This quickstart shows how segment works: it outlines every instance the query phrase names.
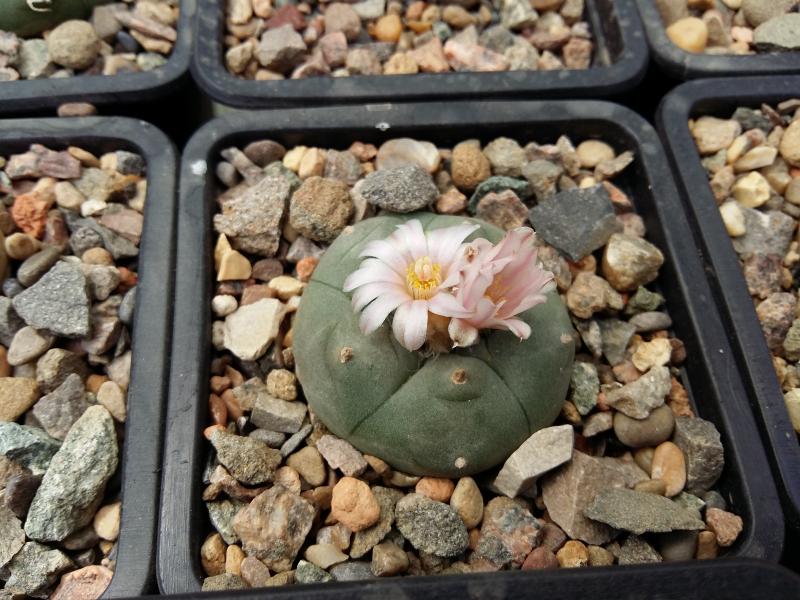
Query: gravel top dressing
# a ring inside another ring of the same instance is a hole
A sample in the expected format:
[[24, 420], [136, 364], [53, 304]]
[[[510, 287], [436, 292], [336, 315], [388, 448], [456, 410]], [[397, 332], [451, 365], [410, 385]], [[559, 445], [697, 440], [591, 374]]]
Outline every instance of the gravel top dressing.
[[[612, 182], [635, 158], [600, 140], [515, 140], [501, 136], [482, 146], [476, 139], [441, 149], [421, 139], [397, 138], [376, 146], [355, 141], [348, 149], [282, 145], [269, 139], [223, 150], [213, 174], [222, 185], [215, 226], [212, 356], [207, 428], [196, 433], [209, 440], [203, 495], [212, 528], [198, 550], [205, 573], [204, 591], [393, 576], [577, 567], [712, 558], [734, 543], [745, 525], [714, 488], [724, 466], [724, 451], [715, 425], [694, 415], [679, 370], [690, 355], [671, 331], [672, 322], [657, 285], [664, 254], [651, 242], [630, 198]], [[434, 290], [451, 272], [439, 242], [462, 227], [466, 258], [517, 240], [539, 263], [520, 277], [541, 273], [539, 299], [516, 320], [502, 312], [520, 281], [495, 279], [484, 295], [496, 303], [496, 322], [470, 339], [474, 318], [439, 316]], [[419, 331], [401, 302], [379, 306], [359, 287], [371, 273], [390, 282], [403, 271], [399, 289], [428, 304], [427, 328]], [[517, 391], [491, 396], [493, 386], [472, 386], [489, 364], [501, 378], [491, 385], [515, 391], [515, 376], [535, 387], [544, 378], [557, 393], [553, 413], [538, 423], [550, 399], [534, 409]], [[424, 232], [430, 254], [390, 273], [359, 252], [393, 262], [389, 248], [417, 247]], [[424, 373], [443, 374], [425, 393], [392, 395], [394, 377], [405, 368], [417, 383]], [[519, 366], [513, 362], [528, 351], [528, 344], [551, 351]], [[504, 443], [511, 446], [482, 466], [477, 459]], [[391, 399], [359, 416], [358, 411], [386, 392]]]

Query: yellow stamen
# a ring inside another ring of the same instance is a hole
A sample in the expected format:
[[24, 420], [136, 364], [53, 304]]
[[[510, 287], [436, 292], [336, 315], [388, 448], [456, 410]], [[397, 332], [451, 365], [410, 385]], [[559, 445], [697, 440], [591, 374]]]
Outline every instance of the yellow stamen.
[[408, 265], [406, 279], [407, 288], [415, 300], [426, 300], [432, 297], [436, 292], [442, 280], [441, 275], [441, 266], [431, 261], [430, 257], [426, 256], [416, 260], [416, 261]]

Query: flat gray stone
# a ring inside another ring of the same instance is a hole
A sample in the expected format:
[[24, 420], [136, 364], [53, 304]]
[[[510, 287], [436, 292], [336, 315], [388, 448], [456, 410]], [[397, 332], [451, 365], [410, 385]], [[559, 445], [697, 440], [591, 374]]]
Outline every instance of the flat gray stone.
[[32, 286], [14, 297], [12, 302], [16, 311], [26, 324], [37, 329], [44, 329], [56, 335], [67, 337], [85, 337], [90, 331], [90, 320], [89, 316], [90, 302], [86, 280], [79, 267], [63, 262], [58, 262]]
[[639, 536], [631, 535], [621, 544], [618, 560], [618, 564], [622, 565], [655, 563], [663, 561], [662, 557], [652, 546]]
[[0, 502], [0, 568], [4, 567], [23, 546], [25, 542], [25, 533], [22, 527], [22, 523], [11, 510]]
[[431, 499], [420, 494], [413, 493], [407, 495], [398, 502], [395, 508], [395, 515], [397, 527], [402, 534], [417, 550], [442, 557], [451, 557], [459, 555], [467, 549], [469, 541], [466, 527], [456, 511], [448, 505]]
[[635, 332], [635, 325], [628, 322], [612, 318], [597, 321], [600, 330], [602, 343], [602, 353], [612, 366], [619, 364], [625, 360], [625, 353], [627, 346]]
[[712, 422], [695, 417], [677, 417], [675, 421], [675, 428], [672, 441], [683, 451], [686, 461], [687, 480], [686, 491], [694, 494], [701, 494], [711, 488], [721, 475], [724, 465], [724, 452], [719, 432]]
[[562, 425], [545, 428], [534, 433], [508, 458], [493, 482], [494, 487], [503, 494], [511, 498], [515, 497], [528, 488], [542, 475], [572, 459], [574, 436], [574, 431], [572, 425]]
[[72, 427], [60, 449], [53, 457], [30, 507], [25, 525], [27, 537], [40, 541], [60, 541], [76, 530], [91, 522], [102, 499], [106, 484], [116, 470], [118, 463], [118, 447], [113, 418], [104, 407], [97, 405], [89, 407]]
[[706, 525], [688, 511], [671, 500], [659, 495], [622, 488], [614, 488], [601, 491], [583, 513], [589, 518], [612, 527], [640, 535], [649, 532], [668, 532], [678, 530], [702, 530]]
[[548, 243], [567, 255], [572, 261], [577, 261], [605, 245], [612, 234], [622, 229], [616, 218], [609, 194], [601, 184], [590, 188], [566, 190], [556, 194], [542, 201], [530, 211], [530, 219], [538, 235]]
[[23, 425], [13, 422], [0, 422], [0, 454], [26, 468], [35, 475], [42, 474], [46, 471], [52, 458], [61, 446], [61, 442], [51, 437], [39, 428]]
[[55, 337], [47, 332], [40, 332], [30, 326], [25, 326], [16, 333], [8, 350], [7, 359], [10, 365], [15, 366], [21, 365], [38, 358], [51, 347], [54, 341]]
[[498, 193], [507, 190], [511, 190], [523, 201], [531, 196], [532, 192], [529, 183], [524, 180], [506, 176], [494, 176], [488, 178], [479, 184], [470, 198], [468, 204], [468, 209], [471, 214], [475, 214], [478, 203], [482, 197], [491, 192]]
[[0, 296], [0, 343], [7, 347], [10, 346], [16, 333], [25, 326], [25, 322], [20, 318], [13, 306], [12, 299], [4, 296]]
[[643, 419], [649, 416], [652, 411], [665, 403], [665, 399], [671, 388], [671, 376], [668, 368], [661, 366], [655, 366], [635, 381], [615, 389], [608, 390], [605, 397], [606, 403], [628, 416], [637, 419]]
[[371, 173], [364, 179], [360, 189], [360, 194], [368, 203], [393, 212], [406, 213], [421, 209], [435, 201], [438, 195], [438, 191], [430, 175], [423, 169], [416, 165], [382, 169]]
[[203, 581], [201, 591], [205, 592], [231, 590], [247, 589], [248, 587], [241, 576], [231, 573], [223, 573], [223, 574], [207, 577]]
[[73, 424], [79, 419], [90, 405], [86, 398], [85, 388], [80, 376], [72, 373], [61, 385], [52, 392], [40, 398], [33, 408], [33, 414], [48, 434], [54, 438], [64, 440]]
[[754, 31], [754, 43], [759, 52], [776, 52], [795, 51], [800, 49], [800, 13], [787, 13], [773, 18], [759, 25]]
[[232, 434], [224, 430], [216, 430], [211, 437], [211, 442], [217, 452], [217, 457], [220, 463], [239, 481], [248, 485], [258, 485], [272, 481], [276, 468], [281, 464], [281, 457], [280, 452], [255, 439]]
[[269, 430], [287, 433], [295, 433], [300, 430], [307, 413], [307, 406], [301, 402], [280, 400], [265, 393], [257, 394], [251, 416], [251, 421], [258, 427]]
[[330, 434], [326, 434], [317, 441], [317, 449], [331, 468], [341, 470], [346, 476], [355, 477], [362, 474], [367, 468], [368, 464], [361, 453], [348, 442]]
[[377, 578], [372, 572], [370, 562], [360, 561], [348, 561], [334, 566], [330, 568], [330, 573], [336, 581], [357, 581]]
[[248, 504], [236, 500], [224, 499], [225, 500], [206, 502], [207, 508], [212, 525], [217, 532], [221, 535], [226, 544], [234, 544], [239, 542], [239, 537], [233, 527], [233, 520], [237, 513]]
[[576, 407], [581, 415], [587, 415], [596, 405], [597, 399], [600, 389], [600, 384], [597, 368], [593, 363], [581, 361], [576, 361], [573, 366], [570, 382], [570, 400]]
[[298, 563], [295, 573], [295, 581], [302, 584], [309, 583], [319, 583], [331, 581], [333, 578], [328, 572], [309, 562], [301, 559]]
[[[68, 227], [73, 234], [81, 229], [87, 229], [92, 231], [96, 235], [91, 237], [95, 238], [99, 236], [102, 246], [111, 253], [112, 257], [117, 260], [136, 257], [139, 253], [139, 249], [137, 245], [121, 235], [102, 225], [94, 219], [90, 218], [79, 219], [70, 211], [64, 211], [65, 217], [67, 221]], [[88, 171], [84, 168], [84, 172]], [[72, 246], [72, 238], [70, 242]]]
[[62, 552], [36, 542], [27, 542], [23, 547], [14, 557], [8, 565], [10, 576], [5, 584], [5, 590], [38, 598], [48, 598], [50, 589], [56, 584], [63, 573], [73, 567], [72, 561]]
[[741, 255], [749, 253], [764, 254], [774, 253], [783, 256], [787, 253], [795, 228], [795, 219], [780, 211], [772, 210], [766, 212], [745, 207], [741, 207], [745, 220], [746, 233], [731, 240], [737, 253]]
[[588, 519], [583, 512], [601, 491], [609, 488], [624, 487], [626, 483], [625, 479], [619, 471], [605, 464], [597, 458], [575, 451], [570, 462], [542, 479], [542, 497], [551, 519], [571, 537], [593, 545], [606, 544], [618, 534], [611, 526]]

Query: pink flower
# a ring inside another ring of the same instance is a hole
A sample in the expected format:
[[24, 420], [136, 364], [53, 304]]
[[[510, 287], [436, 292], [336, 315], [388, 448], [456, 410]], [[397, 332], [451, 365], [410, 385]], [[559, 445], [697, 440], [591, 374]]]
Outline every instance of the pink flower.
[[531, 228], [521, 227], [510, 231], [495, 247], [485, 239], [478, 239], [465, 247], [459, 266], [460, 280], [454, 291], [456, 299], [472, 313], [467, 317], [454, 315], [447, 330], [456, 347], [467, 347], [477, 342], [480, 328], [507, 329], [523, 340], [530, 336], [531, 330], [528, 324], [514, 316], [546, 301], [545, 293], [553, 287], [553, 274], [537, 266], [537, 250], [534, 245], [535, 233]]
[[391, 312], [395, 311], [392, 323], [393, 333], [402, 346], [410, 351], [417, 350], [425, 343], [429, 312], [446, 317], [465, 317], [470, 314], [448, 290], [458, 282], [459, 272], [457, 266], [463, 242], [479, 226], [467, 224], [433, 230], [426, 235], [419, 220], [411, 220], [398, 226], [396, 231], [386, 239], [369, 242], [360, 256], [367, 257], [356, 270], [344, 281], [344, 292], [353, 292], [352, 303], [355, 311], [361, 311], [359, 324], [364, 333], [368, 334], [378, 329]]

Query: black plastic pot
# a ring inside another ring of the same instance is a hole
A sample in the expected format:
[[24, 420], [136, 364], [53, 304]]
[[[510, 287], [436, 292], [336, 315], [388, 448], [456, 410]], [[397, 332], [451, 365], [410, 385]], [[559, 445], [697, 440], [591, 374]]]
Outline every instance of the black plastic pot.
[[[174, 332], [159, 539], [158, 576], [162, 593], [197, 592], [203, 577], [199, 554], [200, 546], [210, 527], [202, 500], [202, 471], [206, 463], [207, 445], [201, 433], [206, 424], [209, 388], [211, 300], [214, 283], [212, 218], [219, 190], [213, 172], [221, 149], [268, 137], [284, 144], [346, 148], [355, 140], [378, 144], [393, 137], [412, 136], [446, 146], [475, 136], [485, 142], [502, 135], [524, 140], [555, 141], [560, 134], [581, 138], [601, 138], [620, 150], [631, 149], [636, 157], [632, 166], [614, 181], [632, 196], [653, 240], [667, 256], [659, 281], [678, 336], [684, 341], [690, 358], [685, 365], [684, 379], [699, 415], [714, 422], [721, 432], [726, 450], [726, 467], [719, 485], [723, 494], [745, 522], [745, 529], [730, 555], [777, 561], [783, 546], [784, 527], [778, 499], [744, 389], [732, 369], [732, 353], [686, 222], [658, 137], [652, 127], [628, 109], [606, 102], [571, 101], [563, 102], [464, 102], [348, 107], [233, 113], [204, 125], [186, 146], [181, 172]], [[591, 578], [591, 574], [573, 575], [573, 571], [558, 574], [564, 580]], [[619, 585], [625, 585], [628, 568], [617, 567]], [[538, 573], [517, 575], [537, 587]], [[413, 578], [398, 585], [414, 588]]]
[[241, 108], [264, 108], [289, 105], [306, 106], [334, 103], [428, 100], [439, 98], [458, 99], [504, 98], [523, 96], [541, 98], [608, 97], [632, 90], [644, 75], [647, 67], [647, 46], [639, 19], [632, 0], [588, 0], [586, 4], [587, 15], [596, 43], [594, 66], [588, 70], [524, 71], [497, 73], [455, 73], [379, 76], [328, 77], [277, 81], [257, 81], [241, 79], [228, 71], [224, 63], [225, 0], [200, 0], [197, 22], [197, 42], [192, 63], [192, 75], [205, 92], [220, 103]]
[[757, 416], [769, 457], [778, 480], [788, 524], [800, 533], [800, 445], [791, 424], [765, 339], [743, 276], [738, 258], [723, 224], [688, 125], [688, 118], [706, 115], [729, 118], [738, 106], [758, 107], [763, 103], [774, 104], [787, 99], [800, 97], [800, 77], [727, 79], [683, 84], [665, 98], [659, 110], [657, 120], [687, 208], [691, 215], [694, 229], [699, 242], [707, 276], [724, 310], [724, 323], [738, 357], [737, 369], [745, 376], [753, 409]]
[[[414, 578], [412, 585], [403, 579], [310, 585], [302, 586], [304, 600], [349, 600], [354, 597], [393, 600], [428, 599], [455, 600], [568, 598], [589, 596], [619, 600], [641, 600], [646, 597], [661, 600], [749, 600], [779, 599], [788, 600], [800, 598], [800, 577], [787, 569], [761, 561], [738, 559], [721, 559], [714, 561], [625, 567], [626, 577], [620, 578], [617, 567], [572, 570], [568, 576], [558, 571], [542, 571], [535, 574], [514, 572]], [[257, 600], [268, 596], [266, 590], [253, 590], [211, 593], [189, 593], [171, 596], [172, 600]], [[297, 588], [270, 588], [268, 597], [278, 600], [295, 598], [298, 594]]]
[[97, 105], [138, 104], [158, 98], [178, 90], [187, 80], [194, 33], [193, 23], [196, 9], [196, 0], [180, 0], [180, 16], [177, 26], [177, 40], [166, 64], [159, 68], [149, 72], [123, 73], [111, 76], [79, 76], [67, 78], [24, 80], [0, 83], [0, 115], [19, 115], [45, 112], [67, 102], [87, 102]]
[[715, 55], [686, 52], [677, 46], [667, 37], [665, 25], [656, 7], [655, 0], [636, 0], [649, 44], [653, 59], [666, 73], [679, 80], [685, 80], [708, 77], [784, 74], [800, 74], [800, 60], [796, 52], [768, 53], [739, 56], [731, 55]]
[[25, 119], [0, 121], [0, 155], [25, 152], [31, 143], [39, 143], [53, 149], [62, 149], [74, 144], [97, 154], [125, 149], [140, 154], [146, 159], [148, 187], [139, 257], [136, 305], [132, 333], [132, 368], [127, 400], [127, 416], [121, 462], [122, 517], [114, 577], [103, 598], [118, 598], [155, 592], [155, 550], [160, 484], [161, 448], [171, 330], [170, 326], [173, 273], [176, 178], [176, 153], [171, 142], [157, 129], [147, 123], [130, 119], [97, 117], [69, 119]]

